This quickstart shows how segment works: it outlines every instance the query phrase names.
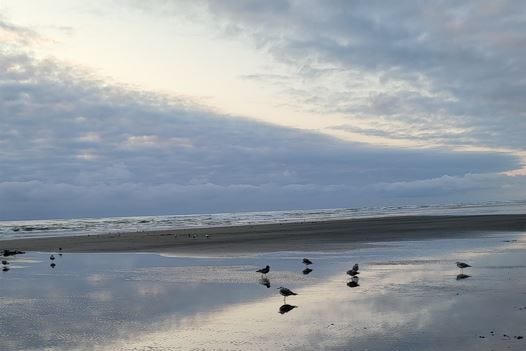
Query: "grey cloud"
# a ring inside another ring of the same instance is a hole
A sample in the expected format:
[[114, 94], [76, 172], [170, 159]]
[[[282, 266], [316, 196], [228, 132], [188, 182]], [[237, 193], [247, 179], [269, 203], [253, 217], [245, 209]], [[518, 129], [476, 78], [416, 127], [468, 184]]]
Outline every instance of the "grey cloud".
[[[298, 105], [312, 110], [347, 113], [351, 121], [356, 113], [374, 123], [380, 118], [394, 123], [383, 126], [384, 134], [410, 128], [424, 129], [430, 118], [445, 123], [447, 127], [435, 128], [435, 141], [455, 145], [472, 145], [524, 149], [526, 128], [524, 91], [526, 87], [523, 77], [526, 72], [526, 31], [526, 3], [519, 1], [470, 1], [461, 3], [453, 1], [430, 2], [400, 1], [395, 3], [350, 1], [279, 1], [253, 2], [206, 1], [202, 3], [217, 24], [223, 28], [225, 34], [251, 38], [258, 48], [272, 53], [277, 60], [289, 64], [292, 70], [312, 85], [300, 94], [303, 99]], [[340, 72], [341, 80], [354, 80], [356, 75], [347, 75], [349, 69], [379, 77], [379, 92], [362, 101], [357, 101], [355, 89], [339, 91], [334, 87], [323, 85], [316, 89], [319, 77]], [[390, 107], [378, 105], [378, 97], [389, 98]], [[463, 128], [462, 134], [448, 132], [450, 126]], [[294, 87], [283, 81], [284, 91]], [[395, 90], [388, 83], [399, 83]], [[319, 90], [328, 92], [320, 97]]]
[[[433, 196], [442, 199], [439, 186], [420, 186], [437, 180], [461, 179], [469, 174], [479, 177], [517, 168], [521, 163], [515, 156], [500, 153], [474, 153], [433, 150], [390, 149], [340, 141], [323, 135], [261, 123], [233, 116], [223, 116], [199, 107], [184, 98], [174, 99], [106, 84], [85, 71], [49, 60], [39, 61], [19, 51], [0, 51], [0, 218], [5, 219], [211, 212], [275, 209], [357, 206], [402, 201], [434, 201]], [[481, 194], [469, 187], [460, 187], [448, 196], [481, 199], [491, 196], [506, 199], [521, 195], [523, 177], [511, 178], [496, 175], [478, 184], [486, 184]], [[507, 185], [507, 193], [501, 193], [501, 185]]]

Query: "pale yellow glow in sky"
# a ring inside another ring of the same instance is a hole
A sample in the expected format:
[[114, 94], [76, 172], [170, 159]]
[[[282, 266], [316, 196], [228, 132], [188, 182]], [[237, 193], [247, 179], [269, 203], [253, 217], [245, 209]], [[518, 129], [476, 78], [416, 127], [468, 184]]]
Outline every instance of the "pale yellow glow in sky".
[[[300, 67], [293, 67], [277, 62], [264, 50], [256, 48], [253, 43], [240, 37], [230, 38], [218, 33], [213, 24], [195, 20], [192, 16], [164, 16], [158, 12], [142, 11], [139, 7], [127, 6], [125, 1], [93, 1], [88, 3], [63, 0], [8, 0], [0, 4], [0, 12], [14, 24], [32, 29], [44, 38], [32, 48], [39, 57], [52, 57], [69, 64], [82, 66], [114, 84], [129, 86], [134, 89], [158, 92], [183, 98], [223, 114], [249, 118], [289, 127], [318, 131], [344, 140], [400, 147], [443, 147], [423, 138], [411, 138], [411, 133], [417, 133], [408, 126], [393, 120], [386, 121], [380, 116], [359, 116], [346, 111], [355, 104], [365, 103], [371, 94], [376, 92], [417, 89], [422, 95], [431, 94], [424, 76], [416, 81], [412, 87], [400, 86], [408, 83], [398, 81], [380, 82], [380, 77], [368, 73], [353, 71], [306, 80], [299, 74]], [[366, 134], [359, 131], [378, 128], [381, 123], [407, 133], [408, 138]], [[430, 120], [429, 130], [438, 129], [454, 134], [462, 132], [462, 128], [445, 125], [440, 116], [433, 116]], [[341, 105], [320, 107], [302, 99], [305, 91], [323, 101], [341, 101]], [[258, 79], [260, 75], [283, 77], [279, 82], [264, 78]], [[350, 123], [358, 130], [347, 130], [337, 128]], [[352, 97], [345, 94], [352, 90]], [[525, 155], [511, 150], [521, 157]]]
[[[69, 1], [32, 1], [22, 0], [5, 2], [2, 10], [15, 24], [32, 28], [46, 39], [34, 48], [39, 57], [52, 57], [74, 65], [80, 65], [117, 84], [129, 85], [136, 89], [161, 92], [169, 95], [182, 96], [221, 113], [251, 118], [284, 126], [318, 131], [349, 140], [364, 142], [397, 145], [417, 145], [412, 142], [391, 140], [386, 138], [365, 136], [358, 133], [329, 130], [348, 121], [347, 117], [337, 113], [323, 113], [304, 109], [279, 87], [263, 83], [256, 79], [246, 79], [249, 75], [270, 74], [293, 76], [294, 72], [275, 61], [262, 50], [257, 50], [249, 43], [231, 40], [215, 34], [202, 24], [147, 14], [140, 11], [121, 8], [94, 3], [89, 5], [75, 4]], [[292, 82], [292, 86], [308, 86], [307, 82]], [[104, 13], [95, 11], [96, 8], [107, 9]]]

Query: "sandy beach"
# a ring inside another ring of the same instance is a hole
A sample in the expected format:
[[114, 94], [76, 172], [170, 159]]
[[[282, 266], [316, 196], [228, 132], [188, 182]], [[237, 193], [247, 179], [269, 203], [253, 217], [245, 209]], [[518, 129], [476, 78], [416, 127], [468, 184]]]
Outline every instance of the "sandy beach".
[[[442, 239], [431, 239], [432, 235], [421, 234], [425, 240], [388, 241], [378, 245], [365, 245], [354, 250], [280, 251], [225, 256], [127, 252], [113, 253], [55, 253], [52, 261], [49, 253], [33, 252], [8, 257], [1, 276], [0, 293], [0, 350], [106, 351], [267, 350], [467, 350], [525, 350], [526, 305], [524, 301], [526, 237], [524, 232], [502, 231], [481, 231], [485, 235], [477, 235], [475, 230], [443, 230], [435, 232]], [[282, 285], [299, 294], [284, 299], [276, 289]], [[345, 272], [359, 262], [360, 278], [355, 281]], [[461, 279], [455, 262], [460, 260], [470, 263]], [[264, 276], [255, 271], [270, 264], [270, 272]], [[305, 256], [313, 261], [307, 270], [302, 261]], [[414, 239], [420, 231], [408, 231]]]
[[0, 241], [0, 249], [15, 249], [27, 251], [57, 251], [59, 247], [68, 252], [163, 252], [187, 254], [230, 254], [300, 250], [306, 251], [319, 250], [347, 250], [364, 246], [368, 243], [394, 241], [451, 238], [458, 238], [492, 232], [513, 232], [526, 230], [526, 215], [475, 215], [471, 216], [405, 216], [295, 223], [204, 228], [88, 235], [81, 236], [37, 238]]

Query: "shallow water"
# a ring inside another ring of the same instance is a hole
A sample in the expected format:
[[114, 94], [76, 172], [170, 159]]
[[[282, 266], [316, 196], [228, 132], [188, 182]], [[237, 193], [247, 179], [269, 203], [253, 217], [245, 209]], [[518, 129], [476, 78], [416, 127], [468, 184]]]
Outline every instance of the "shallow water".
[[[381, 243], [374, 247], [346, 252], [281, 252], [234, 258], [194, 258], [152, 254], [55, 254], [55, 268], [50, 268], [49, 254], [31, 253], [10, 258], [9, 271], [0, 273], [0, 350], [321, 350], [478, 350], [526, 350], [526, 341], [515, 337], [526, 336], [526, 234], [505, 233], [482, 238]], [[277, 313], [284, 302], [277, 289], [281, 285], [291, 288], [300, 295], [287, 298], [286, 303], [297, 307], [284, 314]], [[350, 278], [345, 273], [356, 262], [360, 263], [359, 287], [347, 287]], [[473, 267], [464, 271], [470, 278], [457, 280], [456, 260], [468, 261]], [[255, 269], [271, 264], [271, 271], [267, 276], [272, 286], [268, 289]], [[306, 256], [314, 261], [311, 274], [304, 275], [301, 259]]]

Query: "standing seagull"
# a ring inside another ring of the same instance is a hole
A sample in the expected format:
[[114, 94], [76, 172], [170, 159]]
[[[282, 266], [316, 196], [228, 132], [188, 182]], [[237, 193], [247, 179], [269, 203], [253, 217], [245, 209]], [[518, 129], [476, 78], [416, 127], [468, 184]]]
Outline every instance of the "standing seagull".
[[470, 267], [472, 266], [468, 264], [463, 262], [456, 262], [457, 267], [460, 268], [461, 272], [462, 275], [463, 273], [463, 269], [469, 267]]
[[262, 274], [265, 275], [270, 271], [270, 267], [271, 266], [267, 265], [265, 267], [256, 271], [257, 272]]
[[298, 294], [294, 292], [287, 288], [283, 287], [280, 287], [278, 288], [281, 295], [284, 296], [284, 303], [287, 296], [296, 295]]
[[305, 265], [309, 265], [313, 263], [312, 261], [307, 258], [305, 258], [304, 257], [303, 262]]

